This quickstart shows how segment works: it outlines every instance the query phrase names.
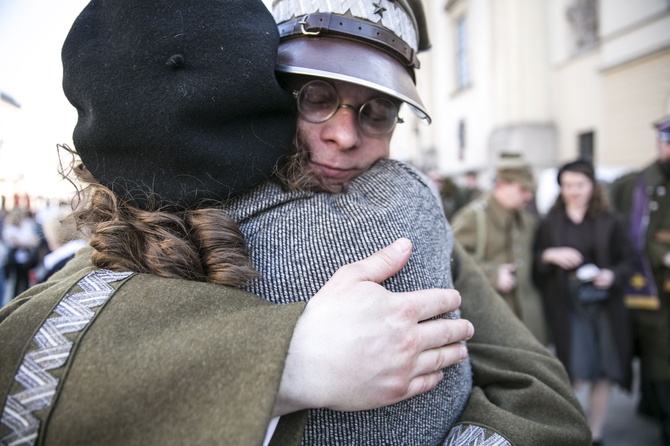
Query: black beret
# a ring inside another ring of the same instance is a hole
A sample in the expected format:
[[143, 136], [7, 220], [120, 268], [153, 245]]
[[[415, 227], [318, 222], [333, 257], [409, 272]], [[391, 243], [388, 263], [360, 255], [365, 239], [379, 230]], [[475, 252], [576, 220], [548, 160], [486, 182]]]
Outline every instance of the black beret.
[[[121, 197], [150, 210], [160, 207], [197, 208], [212, 200], [224, 199], [249, 189], [266, 178], [289, 148], [295, 131], [295, 104], [289, 93], [280, 88], [274, 70], [279, 38], [275, 22], [261, 0], [92, 0], [75, 21], [65, 41], [62, 51], [64, 93], [79, 113], [73, 136], [75, 147], [84, 164], [97, 180]], [[156, 194], [158, 202], [147, 202], [147, 192]]]
[[574, 161], [569, 162], [560, 167], [557, 173], [557, 183], [561, 186], [561, 178], [563, 173], [567, 171], [572, 172], [581, 173], [588, 177], [591, 182], [595, 184], [596, 180], [593, 164], [590, 160], [580, 158]]

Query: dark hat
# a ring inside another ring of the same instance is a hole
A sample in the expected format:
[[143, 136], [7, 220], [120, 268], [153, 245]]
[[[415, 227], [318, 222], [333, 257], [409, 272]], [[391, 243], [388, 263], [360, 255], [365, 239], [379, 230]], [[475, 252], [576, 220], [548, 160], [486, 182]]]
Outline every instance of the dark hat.
[[657, 130], [659, 135], [659, 139], [662, 141], [670, 141], [670, 116], [667, 116], [653, 124]]
[[561, 177], [563, 173], [567, 171], [581, 173], [585, 175], [589, 178], [592, 183], [596, 183], [595, 173], [593, 165], [591, 161], [584, 159], [577, 159], [577, 160], [567, 163], [560, 167], [557, 174], [557, 182], [560, 186], [561, 182]]
[[516, 182], [529, 189], [534, 190], [536, 186], [535, 179], [530, 166], [525, 159], [522, 153], [502, 152], [499, 156], [496, 165], [496, 179], [502, 180], [508, 182]]
[[[96, 179], [122, 197], [141, 207], [154, 209], [160, 206], [195, 208], [203, 206], [205, 201], [223, 199], [249, 189], [266, 178], [289, 148], [295, 131], [295, 106], [292, 97], [279, 86], [274, 73], [279, 38], [275, 22], [261, 0], [92, 0], [73, 23], [62, 50], [63, 87], [68, 100], [77, 108], [78, 118], [73, 137], [75, 147], [85, 165]], [[146, 200], [147, 192], [156, 194], [157, 202], [151, 204]]]
[[417, 57], [418, 52], [430, 49], [424, 12], [421, 0], [386, 0], [370, 1], [342, 0], [335, 2], [328, 0], [273, 0], [273, 14], [278, 24], [281, 37], [277, 70], [284, 73], [324, 77], [358, 84], [384, 93], [407, 103], [418, 116], [430, 123], [430, 118], [416, 88], [414, 70], [420, 66]]

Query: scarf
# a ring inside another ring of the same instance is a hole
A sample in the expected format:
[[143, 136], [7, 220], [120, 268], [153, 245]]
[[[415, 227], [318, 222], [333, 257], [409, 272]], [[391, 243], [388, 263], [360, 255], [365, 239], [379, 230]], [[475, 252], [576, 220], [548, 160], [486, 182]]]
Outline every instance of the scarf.
[[641, 176], [635, 185], [629, 229], [629, 235], [635, 252], [634, 265], [635, 269], [626, 287], [625, 294], [626, 307], [633, 309], [656, 310], [660, 308], [660, 304], [652, 270], [645, 252], [645, 240], [649, 219], [649, 211], [650, 197], [646, 190], [645, 181]]

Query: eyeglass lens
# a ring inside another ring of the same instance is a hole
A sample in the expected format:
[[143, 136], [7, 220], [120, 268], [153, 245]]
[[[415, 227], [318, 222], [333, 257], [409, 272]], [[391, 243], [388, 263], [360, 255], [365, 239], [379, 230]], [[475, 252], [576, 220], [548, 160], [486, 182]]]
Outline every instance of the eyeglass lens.
[[[353, 107], [346, 105], [340, 105], [339, 97], [334, 86], [327, 82], [319, 80], [314, 80], [305, 84], [298, 93], [297, 99], [299, 112], [306, 120], [316, 123], [324, 122], [333, 117], [340, 107]], [[372, 136], [378, 136], [386, 134], [393, 130], [398, 119], [398, 108], [390, 99], [378, 97], [365, 102], [358, 110], [357, 118], [360, 129], [365, 133]]]

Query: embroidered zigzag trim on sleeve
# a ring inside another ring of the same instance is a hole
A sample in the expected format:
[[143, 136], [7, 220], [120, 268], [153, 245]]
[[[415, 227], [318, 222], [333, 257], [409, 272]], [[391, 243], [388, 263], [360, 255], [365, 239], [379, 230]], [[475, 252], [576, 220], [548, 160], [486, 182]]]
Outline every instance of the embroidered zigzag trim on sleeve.
[[81, 291], [72, 291], [64, 296], [37, 332], [33, 339], [36, 348], [26, 353], [14, 379], [23, 389], [8, 395], [3, 410], [0, 422], [12, 431], [0, 440], [1, 445], [33, 445], [36, 441], [40, 426], [40, 420], [33, 413], [51, 405], [60, 380], [48, 372], [65, 365], [72, 351], [73, 341], [67, 338], [64, 334], [80, 333], [88, 326], [95, 314], [95, 309], [101, 306], [114, 294], [115, 290], [110, 283], [122, 280], [133, 274], [128, 272], [115, 272], [107, 270], [97, 270], [88, 274], [77, 283]]
[[481, 446], [513, 446], [510, 442], [498, 433], [477, 425], [471, 425], [459, 424], [452, 427], [446, 440], [443, 446], [470, 446], [474, 445]]

